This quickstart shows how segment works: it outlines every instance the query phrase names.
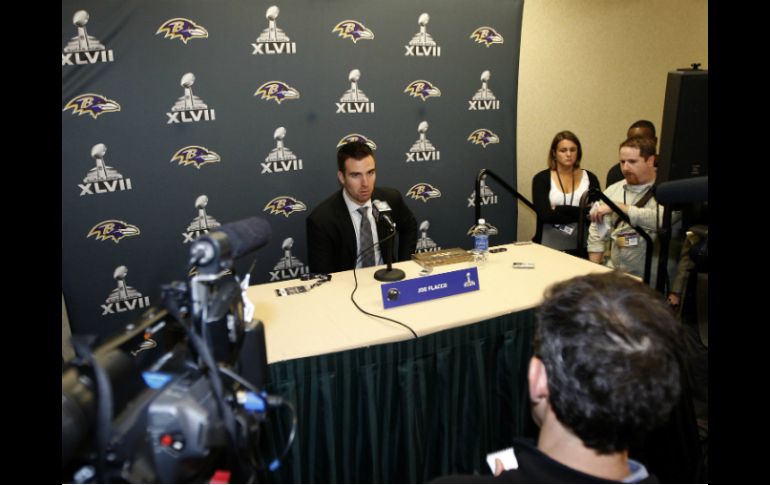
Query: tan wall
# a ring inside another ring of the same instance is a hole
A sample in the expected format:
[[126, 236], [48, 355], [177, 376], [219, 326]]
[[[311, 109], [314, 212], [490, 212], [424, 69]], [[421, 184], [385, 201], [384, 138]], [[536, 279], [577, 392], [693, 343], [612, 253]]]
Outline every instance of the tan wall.
[[[650, 119], [660, 133], [667, 73], [698, 61], [703, 69], [708, 69], [708, 15], [707, 0], [524, 0], [518, 95], [517, 158], [517, 189], [531, 200], [531, 181], [534, 174], [546, 167], [546, 157], [553, 135], [562, 130], [572, 130], [581, 140], [583, 155], [581, 166], [595, 173], [604, 187], [606, 173], [617, 158], [617, 147], [623, 140], [628, 126], [638, 119]], [[519, 204], [518, 239], [531, 239], [535, 229], [534, 212]]]

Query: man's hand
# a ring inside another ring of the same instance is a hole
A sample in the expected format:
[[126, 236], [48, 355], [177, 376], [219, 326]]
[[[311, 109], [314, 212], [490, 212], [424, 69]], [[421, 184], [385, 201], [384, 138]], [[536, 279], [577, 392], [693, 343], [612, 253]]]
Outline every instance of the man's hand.
[[588, 252], [589, 260], [595, 263], [599, 264], [603, 264], [604, 253], [602, 252]]
[[505, 470], [504, 466], [502, 462], [499, 458], [495, 458], [495, 469], [494, 476], [498, 476], [502, 474]]
[[681, 296], [677, 293], [672, 293], [674, 292], [668, 294], [667, 301], [671, 307], [677, 307], [680, 305], [681, 301]]
[[601, 223], [605, 215], [610, 214], [614, 211], [607, 205], [600, 201], [589, 213], [592, 223]]

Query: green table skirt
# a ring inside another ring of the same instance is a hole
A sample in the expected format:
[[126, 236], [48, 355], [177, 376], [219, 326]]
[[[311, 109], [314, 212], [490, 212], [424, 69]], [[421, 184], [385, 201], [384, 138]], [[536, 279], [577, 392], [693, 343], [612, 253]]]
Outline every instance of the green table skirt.
[[[534, 310], [527, 310], [405, 341], [271, 364], [268, 393], [280, 395], [294, 403], [298, 414], [298, 429], [295, 441], [279, 470], [262, 478], [273, 482], [320, 483], [348, 482], [373, 483], [424, 482], [448, 473], [486, 473], [485, 453], [508, 446], [513, 436], [536, 436], [536, 428], [530, 417], [526, 381], [528, 362], [531, 356], [534, 327]], [[285, 444], [290, 427], [289, 412], [277, 411], [262, 429], [263, 460], [269, 463]]]

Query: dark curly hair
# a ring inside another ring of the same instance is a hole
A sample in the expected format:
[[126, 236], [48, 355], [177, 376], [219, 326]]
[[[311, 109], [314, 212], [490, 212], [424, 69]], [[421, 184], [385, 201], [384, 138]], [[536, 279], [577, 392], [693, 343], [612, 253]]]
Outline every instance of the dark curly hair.
[[537, 312], [538, 327], [535, 338], [535, 353], [543, 362], [547, 372], [550, 404], [560, 422], [573, 431], [586, 445], [604, 455], [625, 450], [644, 433], [666, 420], [680, 394], [681, 362], [678, 352], [682, 339], [681, 328], [671, 311], [651, 288], [619, 272], [579, 276], [557, 284], [546, 290], [545, 301]]

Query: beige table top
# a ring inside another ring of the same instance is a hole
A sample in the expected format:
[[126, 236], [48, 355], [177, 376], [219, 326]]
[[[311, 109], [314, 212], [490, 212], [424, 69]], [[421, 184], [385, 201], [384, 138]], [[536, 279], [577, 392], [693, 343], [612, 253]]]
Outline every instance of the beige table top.
[[[373, 273], [382, 266], [355, 270], [359, 285], [355, 295], [356, 302], [366, 311], [391, 318], [407, 324], [420, 336], [467, 324], [481, 321], [538, 306], [542, 300], [544, 290], [553, 283], [584, 274], [610, 271], [606, 267], [533, 243], [522, 245], [501, 245], [508, 251], [489, 254], [488, 261], [478, 269], [480, 290], [384, 310], [380, 288], [381, 282], [374, 280]], [[363, 314], [351, 302], [350, 295], [354, 288], [353, 271], [333, 273], [333, 279], [305, 293], [278, 297], [275, 289], [311, 283], [297, 279], [251, 286], [246, 293], [255, 306], [254, 318], [263, 320], [265, 326], [267, 354], [269, 363], [330, 353], [413, 338], [412, 334], [400, 325]], [[393, 264], [405, 272], [408, 279], [420, 277], [421, 267], [412, 261]], [[435, 267], [434, 274], [470, 267], [473, 262]], [[535, 269], [513, 269], [513, 261], [535, 263]]]

